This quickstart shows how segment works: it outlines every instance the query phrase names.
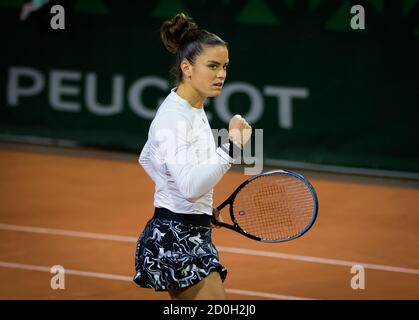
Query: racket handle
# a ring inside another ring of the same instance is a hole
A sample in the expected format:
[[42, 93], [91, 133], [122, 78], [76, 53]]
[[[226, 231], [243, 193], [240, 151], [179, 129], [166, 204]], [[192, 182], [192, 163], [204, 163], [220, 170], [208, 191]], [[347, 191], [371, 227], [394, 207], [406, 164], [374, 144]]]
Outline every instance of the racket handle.
[[212, 214], [211, 219], [212, 224], [219, 226], [220, 224], [220, 222], [219, 221], [215, 219], [214, 214], [213, 216]]

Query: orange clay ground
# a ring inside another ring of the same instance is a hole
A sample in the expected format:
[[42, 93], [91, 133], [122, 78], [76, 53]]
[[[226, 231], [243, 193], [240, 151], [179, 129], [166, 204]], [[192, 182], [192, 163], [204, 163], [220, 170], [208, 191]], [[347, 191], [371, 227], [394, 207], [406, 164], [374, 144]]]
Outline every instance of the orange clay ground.
[[[81, 155], [74, 150], [59, 153], [3, 147], [0, 151], [0, 299], [168, 299], [169, 295], [141, 288], [133, 283], [135, 241], [153, 211], [153, 183], [138, 164], [136, 155], [127, 156], [122, 160]], [[320, 205], [319, 216], [314, 226], [306, 235], [293, 241], [276, 244], [264, 244], [246, 238], [227, 229], [213, 229], [213, 240], [219, 250], [220, 259], [229, 271], [225, 284], [228, 299], [286, 299], [301, 298], [324, 299], [419, 299], [419, 183], [380, 179], [356, 178], [303, 172], [317, 190]], [[249, 177], [238, 171], [231, 171], [225, 175], [214, 191], [214, 203], [219, 204], [243, 181]], [[357, 263], [365, 266], [365, 289], [351, 289], [351, 266]], [[65, 290], [53, 290], [50, 286], [53, 275], [49, 271], [54, 264], [65, 267]], [[111, 238], [113, 234], [124, 238]]]

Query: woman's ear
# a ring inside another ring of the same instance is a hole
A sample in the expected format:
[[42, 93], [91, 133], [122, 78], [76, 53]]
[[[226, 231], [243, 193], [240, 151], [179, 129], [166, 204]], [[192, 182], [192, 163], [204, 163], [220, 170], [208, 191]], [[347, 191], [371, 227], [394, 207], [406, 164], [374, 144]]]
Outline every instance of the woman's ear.
[[180, 67], [182, 71], [186, 78], [191, 78], [192, 66], [187, 59], [183, 59], [181, 62]]

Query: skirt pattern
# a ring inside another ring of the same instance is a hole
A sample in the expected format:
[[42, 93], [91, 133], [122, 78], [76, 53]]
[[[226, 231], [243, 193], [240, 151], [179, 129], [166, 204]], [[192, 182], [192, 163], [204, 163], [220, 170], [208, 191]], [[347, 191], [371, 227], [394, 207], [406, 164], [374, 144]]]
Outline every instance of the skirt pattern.
[[136, 245], [135, 266], [136, 273], [133, 280], [138, 285], [145, 288], [153, 288], [157, 291], [169, 291], [187, 287], [197, 283], [207, 276], [213, 271], [218, 271], [223, 282], [226, 278], [227, 272], [226, 268], [220, 264], [217, 250], [213, 244], [211, 238], [211, 227], [187, 224], [177, 221], [153, 217], [147, 224]]

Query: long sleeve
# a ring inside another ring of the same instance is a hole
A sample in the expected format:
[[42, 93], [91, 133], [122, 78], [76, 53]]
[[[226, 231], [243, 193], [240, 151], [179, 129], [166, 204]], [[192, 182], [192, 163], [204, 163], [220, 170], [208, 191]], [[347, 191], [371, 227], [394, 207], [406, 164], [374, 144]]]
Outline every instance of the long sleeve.
[[185, 156], [193, 155], [195, 147], [191, 146], [182, 150], [178, 150], [172, 153], [171, 159], [175, 159], [174, 161], [169, 161], [167, 164], [169, 170], [179, 190], [186, 199], [192, 200], [200, 197], [211, 190], [228, 170], [232, 165], [217, 153], [205, 162], [200, 164], [194, 163], [186, 164], [178, 163], [176, 159], [183, 159]]
[[[187, 122], [171, 117], [163, 117], [167, 119], [160, 119], [164, 129], [161, 131], [160, 144], [161, 151], [164, 156], [166, 165], [179, 191], [187, 200], [192, 201], [200, 197], [210, 191], [219, 182], [222, 177], [230, 168], [233, 160], [225, 151], [220, 148], [215, 151], [215, 143], [210, 130], [194, 132], [192, 128]], [[211, 144], [214, 146], [212, 150], [204, 148]], [[203, 156], [202, 157], [202, 153], [207, 153]]]
[[160, 106], [149, 128], [147, 141], [142, 150], [138, 160], [142, 167], [155, 183], [154, 198], [154, 207], [159, 208], [167, 208], [173, 212], [187, 214], [203, 214], [212, 215], [213, 201], [213, 189], [232, 165], [234, 153], [229, 142], [224, 143], [220, 148], [216, 148], [216, 143], [204, 109], [195, 108], [172, 90]]

